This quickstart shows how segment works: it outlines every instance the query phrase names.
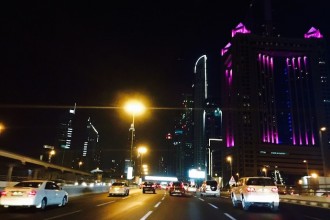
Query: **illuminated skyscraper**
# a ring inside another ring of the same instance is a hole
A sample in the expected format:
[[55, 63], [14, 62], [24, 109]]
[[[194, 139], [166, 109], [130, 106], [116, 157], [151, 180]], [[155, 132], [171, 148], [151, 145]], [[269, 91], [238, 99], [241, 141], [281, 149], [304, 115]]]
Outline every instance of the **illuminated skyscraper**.
[[58, 145], [60, 149], [61, 159], [60, 163], [61, 165], [70, 166], [71, 154], [69, 155], [65, 153], [69, 153], [72, 145], [73, 129], [73, 123], [76, 110], [76, 105], [75, 103], [74, 107], [64, 114], [60, 120], [59, 130], [58, 135]]
[[194, 168], [194, 160], [193, 137], [193, 110], [194, 102], [191, 94], [183, 94], [182, 108], [183, 109], [178, 117], [175, 122], [175, 129], [173, 137], [173, 145], [174, 147], [173, 151], [175, 152], [174, 160], [175, 174], [178, 178], [185, 179], [188, 177], [188, 170]]
[[317, 170], [323, 176], [321, 147], [323, 142], [328, 153], [329, 151], [329, 143], [327, 133], [322, 133], [324, 138], [319, 138], [319, 131], [321, 127], [329, 127], [329, 93], [328, 71], [326, 71], [325, 42], [319, 30], [313, 27], [305, 35], [301, 33], [300, 38], [294, 39], [282, 38], [268, 34], [256, 35], [241, 23], [232, 30], [232, 39], [221, 51], [223, 63], [222, 82], [221, 88], [224, 125], [224, 139], [227, 149], [227, 154], [232, 156], [233, 172], [237, 172], [241, 175], [260, 175], [262, 167], [267, 166], [271, 169], [278, 167], [284, 174], [301, 176], [306, 173], [302, 162], [306, 158], [313, 170]]
[[193, 97], [194, 103], [193, 119], [194, 125], [193, 140], [194, 140], [193, 144], [194, 152], [194, 168], [205, 170], [206, 168], [206, 151], [207, 143], [205, 133], [205, 116], [206, 118], [205, 105], [206, 100], [208, 97], [208, 93], [207, 74], [207, 70], [206, 66], [207, 62], [207, 58], [205, 54], [204, 56], [199, 57], [195, 64], [194, 71]]
[[99, 144], [99, 136], [98, 132], [92, 123], [90, 118], [88, 118], [87, 123], [85, 140], [83, 144], [82, 159], [83, 164], [84, 162], [84, 168], [87, 170], [93, 170], [97, 168], [100, 168], [101, 164], [101, 150]]

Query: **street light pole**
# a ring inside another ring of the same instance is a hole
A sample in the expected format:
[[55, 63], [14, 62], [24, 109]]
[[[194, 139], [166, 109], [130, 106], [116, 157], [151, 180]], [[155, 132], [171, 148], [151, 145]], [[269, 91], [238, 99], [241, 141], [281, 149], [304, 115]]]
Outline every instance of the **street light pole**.
[[232, 175], [232, 158], [233, 157], [229, 156], [228, 155], [227, 160], [230, 164], [230, 179]]
[[325, 176], [326, 178], [327, 174], [327, 170], [326, 161], [324, 149], [323, 143], [322, 132], [326, 131], [326, 127], [321, 127], [319, 130], [319, 139], [321, 151], [322, 156], [323, 168], [323, 176]]
[[139, 102], [135, 100], [132, 100], [126, 104], [125, 109], [128, 113], [132, 114], [132, 123], [130, 128], [129, 131], [131, 131], [131, 137], [130, 156], [130, 166], [133, 172], [132, 174], [133, 174], [134, 174], [134, 170], [133, 155], [134, 140], [135, 128], [135, 116], [138, 114], [142, 113], [145, 109], [145, 107]]
[[307, 191], [309, 188], [309, 172], [308, 161], [307, 160], [303, 160], [304, 163], [306, 163], [306, 167], [307, 177]]
[[132, 123], [130, 128], [129, 131], [131, 131], [131, 139], [130, 154], [130, 165], [133, 166], [133, 154], [134, 138], [135, 129], [134, 125], [135, 119], [135, 115], [136, 114], [132, 113]]
[[142, 146], [138, 148], [138, 152], [140, 156], [141, 161], [140, 164], [140, 176], [142, 179], [142, 172], [143, 174], [142, 169], [143, 162], [142, 158], [143, 154], [147, 152], [147, 148], [143, 146]]
[[213, 153], [211, 149], [211, 141], [217, 141], [222, 142], [223, 139], [209, 138], [208, 143], [208, 154], [209, 152], [208, 157], [209, 161], [208, 162], [209, 170], [208, 168], [208, 173], [210, 176], [211, 178], [213, 174], [213, 155], [212, 155]]

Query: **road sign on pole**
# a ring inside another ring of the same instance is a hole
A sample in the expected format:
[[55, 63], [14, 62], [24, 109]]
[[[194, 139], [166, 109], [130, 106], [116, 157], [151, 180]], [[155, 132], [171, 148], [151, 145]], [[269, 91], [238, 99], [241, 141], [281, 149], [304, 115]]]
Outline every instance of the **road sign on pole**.
[[233, 176], [231, 176], [231, 178], [229, 182], [229, 185], [232, 186], [234, 184], [236, 184], [236, 182]]

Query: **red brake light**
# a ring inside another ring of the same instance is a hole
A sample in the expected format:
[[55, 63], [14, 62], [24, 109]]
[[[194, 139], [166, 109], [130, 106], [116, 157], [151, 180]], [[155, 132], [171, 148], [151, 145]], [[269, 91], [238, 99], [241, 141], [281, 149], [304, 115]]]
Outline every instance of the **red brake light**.
[[28, 196], [35, 196], [37, 193], [37, 191], [35, 190], [31, 190], [28, 194]]
[[271, 190], [271, 191], [276, 193], [277, 191], [278, 193], [278, 188], [277, 187], [273, 187]]
[[254, 187], [248, 187], [246, 188], [247, 192], [255, 192], [256, 191]]
[[6, 196], [7, 194], [7, 192], [5, 191], [1, 191], [1, 196]]

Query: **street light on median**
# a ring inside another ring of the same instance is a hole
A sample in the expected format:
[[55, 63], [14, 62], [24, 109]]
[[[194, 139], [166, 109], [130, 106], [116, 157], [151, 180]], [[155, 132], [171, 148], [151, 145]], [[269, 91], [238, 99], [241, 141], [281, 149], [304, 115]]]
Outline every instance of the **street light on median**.
[[143, 162], [142, 158], [143, 154], [145, 154], [147, 152], [147, 148], [143, 146], [141, 146], [138, 148], [138, 152], [141, 160], [140, 167], [140, 175], [142, 178], [142, 172], [143, 174], [142, 170], [142, 166]]
[[227, 160], [230, 164], [230, 179], [232, 175], [232, 157], [231, 156], [227, 156]]
[[[131, 131], [131, 137], [130, 156], [130, 166], [133, 167], [133, 148], [134, 144], [135, 126], [135, 116], [141, 114], [145, 111], [145, 109], [144, 105], [140, 102], [136, 100], [132, 100], [128, 102], [127, 102], [124, 108], [126, 112], [132, 115], [132, 122], [129, 131]], [[133, 170], [134, 172], [134, 169]]]
[[328, 175], [327, 172], [326, 159], [325, 152], [323, 144], [322, 132], [326, 131], [326, 127], [321, 127], [319, 130], [319, 139], [321, 151], [322, 156], [323, 168], [323, 176], [327, 176]]

